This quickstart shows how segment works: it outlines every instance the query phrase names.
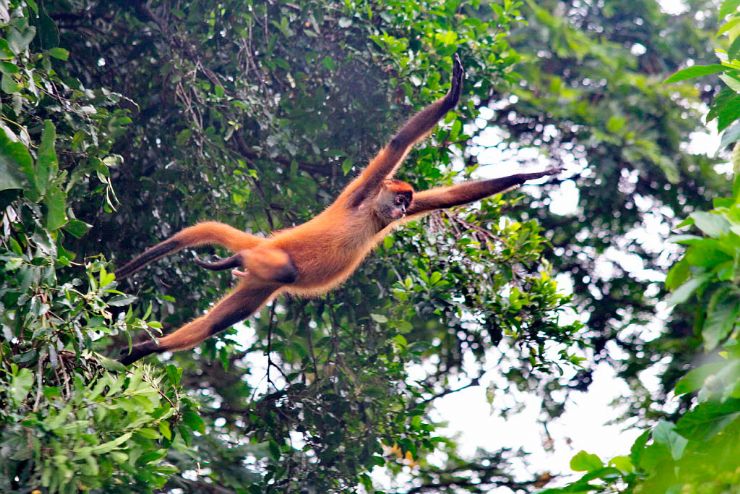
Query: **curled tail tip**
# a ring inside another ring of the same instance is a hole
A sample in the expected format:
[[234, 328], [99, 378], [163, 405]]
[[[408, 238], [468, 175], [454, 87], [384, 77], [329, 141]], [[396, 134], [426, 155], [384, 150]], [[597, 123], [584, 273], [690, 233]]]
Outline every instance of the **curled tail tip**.
[[196, 265], [206, 269], [216, 271], [242, 267], [242, 255], [238, 253], [227, 258], [219, 259], [212, 262], [205, 261], [197, 257], [193, 259]]

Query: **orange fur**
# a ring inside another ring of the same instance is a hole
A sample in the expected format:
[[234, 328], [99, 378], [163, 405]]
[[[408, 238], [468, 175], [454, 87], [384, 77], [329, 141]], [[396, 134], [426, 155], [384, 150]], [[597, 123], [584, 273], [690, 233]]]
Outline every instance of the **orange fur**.
[[346, 280], [380, 240], [407, 217], [415, 217], [435, 209], [470, 202], [517, 185], [529, 179], [547, 175], [550, 171], [461, 184], [420, 193], [416, 201], [411, 185], [391, 178], [413, 145], [430, 133], [436, 124], [458, 102], [462, 80], [462, 65], [455, 57], [452, 86], [447, 95], [427, 107], [408, 121], [356, 179], [349, 184], [332, 205], [307, 223], [275, 233], [267, 238], [256, 237], [221, 223], [207, 221], [185, 229], [169, 239], [149, 249], [116, 272], [119, 278], [127, 276], [150, 262], [182, 248], [211, 244], [222, 245], [236, 254], [230, 258], [212, 265], [199, 260], [199, 265], [212, 269], [226, 269], [240, 263], [245, 271], [233, 271], [240, 279], [238, 286], [207, 313], [155, 342], [149, 341], [135, 345], [130, 353], [120, 360], [127, 364], [152, 353], [191, 348], [212, 335], [247, 317], [279, 293], [287, 293], [300, 296], [316, 296], [327, 292]]

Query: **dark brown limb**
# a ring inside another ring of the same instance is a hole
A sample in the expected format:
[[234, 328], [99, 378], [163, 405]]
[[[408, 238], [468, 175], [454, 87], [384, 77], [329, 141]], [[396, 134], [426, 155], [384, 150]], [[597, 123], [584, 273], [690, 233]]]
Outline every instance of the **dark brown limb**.
[[249, 276], [230, 294], [224, 298], [206, 314], [185, 325], [174, 332], [156, 341], [148, 341], [134, 346], [130, 352], [118, 360], [126, 365], [153, 353], [160, 353], [166, 351], [176, 351], [192, 348], [211, 336], [224, 330], [236, 323], [245, 319], [267, 302], [276, 290], [276, 285], [267, 285]]
[[514, 187], [521, 185], [527, 181], [557, 174], [562, 170], [559, 168], [550, 168], [540, 172], [520, 173], [505, 177], [476, 181], [467, 182], [447, 187], [437, 188], [419, 192], [414, 195], [413, 201], [407, 212], [407, 217], [426, 213], [434, 210], [447, 208], [473, 202], [498, 193], [504, 192]]
[[349, 207], [356, 207], [377, 191], [385, 179], [390, 178], [394, 175], [395, 170], [409, 152], [412, 146], [428, 135], [443, 116], [457, 105], [461, 94], [464, 71], [457, 53], [453, 60], [453, 71], [450, 89], [447, 94], [415, 115], [394, 135], [390, 141], [370, 163], [355, 181], [355, 185], [350, 185], [347, 190], [349, 194]]

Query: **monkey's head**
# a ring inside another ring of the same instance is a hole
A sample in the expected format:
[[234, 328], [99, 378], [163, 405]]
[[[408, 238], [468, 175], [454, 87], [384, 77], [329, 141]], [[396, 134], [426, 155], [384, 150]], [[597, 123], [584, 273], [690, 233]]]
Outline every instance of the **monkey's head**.
[[384, 181], [380, 192], [376, 198], [374, 208], [376, 216], [384, 223], [388, 224], [404, 217], [409, 206], [413, 199], [413, 188], [407, 183], [397, 180], [389, 179]]

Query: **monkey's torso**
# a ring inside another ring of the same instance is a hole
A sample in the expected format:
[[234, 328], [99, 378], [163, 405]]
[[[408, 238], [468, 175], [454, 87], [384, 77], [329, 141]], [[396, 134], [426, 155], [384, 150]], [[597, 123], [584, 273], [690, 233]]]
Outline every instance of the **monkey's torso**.
[[[298, 273], [297, 279], [284, 287], [283, 292], [305, 296], [316, 296], [327, 292], [347, 279], [382, 238], [392, 230], [394, 223], [383, 225], [373, 218], [371, 212], [363, 205], [357, 208], [348, 209], [336, 203], [308, 222], [290, 229], [277, 232], [262, 245], [267, 248], [277, 248], [287, 252]], [[257, 255], [261, 246], [253, 250], [252, 255]], [[338, 230], [337, 225], [345, 225], [342, 229]]]

